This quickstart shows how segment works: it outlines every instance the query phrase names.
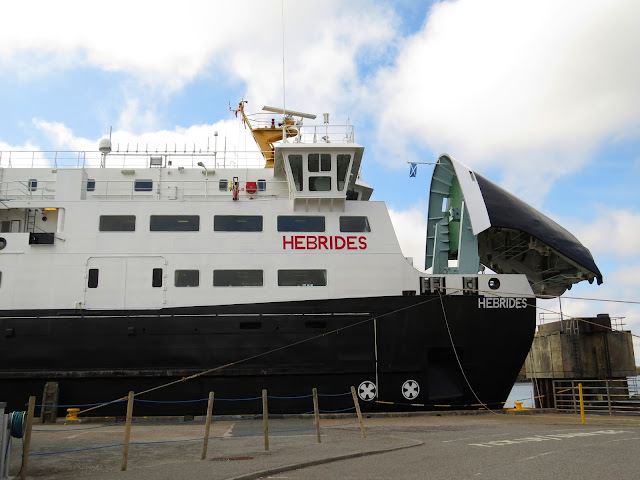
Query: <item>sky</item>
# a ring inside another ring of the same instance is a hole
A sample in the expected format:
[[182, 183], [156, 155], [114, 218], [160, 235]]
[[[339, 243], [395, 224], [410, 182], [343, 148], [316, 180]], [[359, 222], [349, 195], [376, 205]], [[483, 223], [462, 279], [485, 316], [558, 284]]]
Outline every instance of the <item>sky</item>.
[[[246, 98], [248, 111], [259, 111], [265, 104], [318, 114], [330, 111], [332, 122], [354, 124], [357, 142], [365, 146], [361, 178], [375, 189], [372, 199], [387, 202], [404, 254], [423, 264], [428, 193], [432, 166], [420, 165], [417, 177], [409, 179], [407, 161], [432, 162], [446, 152], [523, 199], [574, 233], [591, 251], [604, 277], [604, 285], [578, 284], [561, 299], [565, 315], [588, 316], [604, 313], [623, 318], [627, 328], [640, 336], [640, 195], [637, 187], [640, 170], [640, 2], [634, 0], [482, 0], [432, 1], [394, 0], [273, 0], [218, 2], [192, 0], [143, 2], [113, 0], [97, 9], [92, 1], [0, 2], [0, 150], [97, 150], [98, 140], [113, 131], [113, 144], [205, 144], [215, 130], [233, 146], [247, 147], [242, 127], [228, 108]], [[538, 304], [557, 313], [560, 302], [551, 299]], [[635, 337], [636, 358], [640, 360], [640, 341]]]

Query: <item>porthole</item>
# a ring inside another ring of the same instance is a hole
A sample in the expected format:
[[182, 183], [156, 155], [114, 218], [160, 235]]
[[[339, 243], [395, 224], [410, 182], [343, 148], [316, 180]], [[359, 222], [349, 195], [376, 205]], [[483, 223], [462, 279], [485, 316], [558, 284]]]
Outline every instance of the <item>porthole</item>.
[[7, 243], [5, 238], [4, 237], [0, 237], [0, 250], [4, 249], [6, 247]]
[[499, 288], [500, 287], [500, 283], [499, 279], [495, 278], [491, 278], [488, 282], [488, 285], [490, 289], [495, 290]]

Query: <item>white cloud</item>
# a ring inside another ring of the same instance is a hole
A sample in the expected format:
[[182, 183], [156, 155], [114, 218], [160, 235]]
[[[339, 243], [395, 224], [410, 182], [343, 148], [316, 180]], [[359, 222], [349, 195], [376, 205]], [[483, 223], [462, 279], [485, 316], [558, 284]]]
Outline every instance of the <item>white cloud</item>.
[[[201, 153], [217, 151], [217, 159], [219, 164], [226, 162], [227, 166], [236, 165], [256, 166], [263, 165], [263, 160], [251, 135], [243, 126], [239, 118], [210, 124], [194, 125], [186, 128], [177, 126], [170, 130], [157, 130], [139, 134], [123, 129], [112, 131], [112, 152], [107, 162], [115, 161], [120, 153], [129, 152], [162, 152], [166, 151], [178, 153]], [[69, 151], [85, 152], [88, 164], [93, 166], [99, 165], [100, 157], [98, 150], [99, 138], [91, 139], [75, 136], [70, 128], [61, 123], [33, 119], [33, 125], [44, 134], [57, 149]], [[72, 158], [70, 163], [75, 164], [76, 160]], [[218, 135], [216, 141], [215, 131]]]
[[[600, 313], [608, 313], [616, 323], [622, 322], [625, 330], [629, 330], [635, 335], [634, 340], [636, 363], [640, 366], [640, 304], [636, 303], [640, 301], [640, 264], [635, 263], [623, 266], [605, 275], [604, 283], [599, 286], [587, 284], [583, 282], [564, 294], [561, 301], [562, 311], [566, 318], [575, 317], [593, 317]], [[537, 305], [541, 307], [540, 312], [551, 315], [560, 313], [560, 302], [556, 299], [551, 300], [538, 300]]]
[[31, 166], [35, 167], [48, 166], [48, 162], [35, 157], [32, 152], [38, 151], [39, 147], [28, 141], [23, 145], [12, 145], [2, 141], [0, 141], [0, 167], [5, 168], [20, 166]]
[[475, 166], [498, 165], [505, 170], [506, 186], [525, 193], [528, 198], [543, 194], [557, 176], [570, 172], [582, 165], [592, 150], [604, 140], [636, 133], [640, 122], [640, 62], [636, 61], [640, 36], [637, 21], [640, 16], [640, 3], [624, 1], [540, 1], [514, 2], [510, 0], [461, 0], [435, 4], [423, 29], [407, 41], [392, 68], [379, 73], [372, 101], [381, 98], [379, 139], [399, 151], [415, 144], [438, 152], [445, 151]]
[[603, 206], [594, 211], [594, 220], [587, 224], [574, 224], [570, 229], [596, 256], [598, 255], [621, 258], [631, 258], [640, 256], [640, 241], [638, 241], [638, 232], [640, 232], [640, 213], [628, 210], [615, 210]]
[[50, 140], [56, 149], [67, 149], [77, 151], [88, 151], [97, 150], [97, 141], [88, 140], [83, 138], [75, 137], [71, 129], [59, 122], [50, 122], [35, 118], [34, 117], [33, 122], [34, 127], [44, 133]]
[[8, 71], [20, 72], [23, 78], [42, 75], [51, 69], [68, 69], [78, 66], [91, 66], [107, 71], [123, 72], [156, 89], [160, 96], [176, 91], [197, 76], [213, 72], [221, 78], [246, 83], [248, 96], [265, 101], [282, 103], [282, 16], [284, 20], [287, 92], [291, 100], [305, 101], [305, 108], [320, 108], [339, 97], [343, 100], [354, 94], [358, 55], [382, 53], [393, 40], [396, 17], [388, 8], [362, 1], [286, 2], [282, 13], [280, 0], [246, 0], [234, 3], [187, 0], [182, 2], [156, 1], [151, 9], [147, 3], [115, 0], [99, 9], [89, 2], [68, 0], [60, 2], [3, 2], [0, 8], [2, 18], [25, 19], [25, 21], [5, 22], [0, 32], [0, 69], [4, 63]]
[[425, 214], [426, 210], [423, 206], [417, 205], [407, 210], [399, 210], [389, 209], [389, 213], [404, 256], [413, 258], [413, 266], [424, 272], [424, 263], [426, 243], [427, 218]]

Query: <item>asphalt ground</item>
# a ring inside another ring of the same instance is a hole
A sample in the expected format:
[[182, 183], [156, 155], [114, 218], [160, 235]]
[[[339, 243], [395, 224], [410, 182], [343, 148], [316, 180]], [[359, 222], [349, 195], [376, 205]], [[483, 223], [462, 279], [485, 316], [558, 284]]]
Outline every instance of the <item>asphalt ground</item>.
[[[580, 415], [545, 413], [526, 414], [504, 413], [481, 413], [473, 415], [449, 415], [422, 414], [406, 416], [373, 416], [364, 420], [367, 438], [362, 438], [357, 419], [351, 416], [321, 420], [322, 443], [318, 443], [312, 418], [269, 419], [269, 450], [265, 452], [262, 421], [227, 419], [212, 423], [206, 461], [200, 460], [204, 430], [204, 422], [185, 423], [161, 422], [133, 423], [126, 471], [121, 471], [124, 425], [105, 426], [95, 423], [43, 425], [34, 425], [27, 475], [29, 479], [135, 479], [139, 480], [260, 478], [287, 479], [506, 479], [512, 480], [533, 479], [640, 479], [640, 417], [606, 416], [588, 415], [586, 424], [581, 424]], [[11, 446], [10, 475], [17, 475], [21, 463], [22, 443], [14, 438]], [[50, 455], [36, 455], [50, 452], [67, 452]]]

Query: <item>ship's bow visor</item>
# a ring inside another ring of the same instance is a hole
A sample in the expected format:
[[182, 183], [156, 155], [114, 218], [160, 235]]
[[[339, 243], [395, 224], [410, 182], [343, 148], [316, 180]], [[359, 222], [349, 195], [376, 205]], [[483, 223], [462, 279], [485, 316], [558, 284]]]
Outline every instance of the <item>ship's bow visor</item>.
[[448, 156], [442, 155], [434, 172], [435, 179], [437, 169], [445, 169], [454, 177], [451, 183], [458, 186], [468, 214], [473, 234], [477, 237], [479, 262], [498, 273], [520, 273], [526, 275], [536, 295], [559, 296], [574, 284], [584, 280], [591, 282], [596, 279], [598, 284], [603, 283], [602, 275], [595, 263], [589, 250], [573, 235], [563, 227], [499, 186]]

